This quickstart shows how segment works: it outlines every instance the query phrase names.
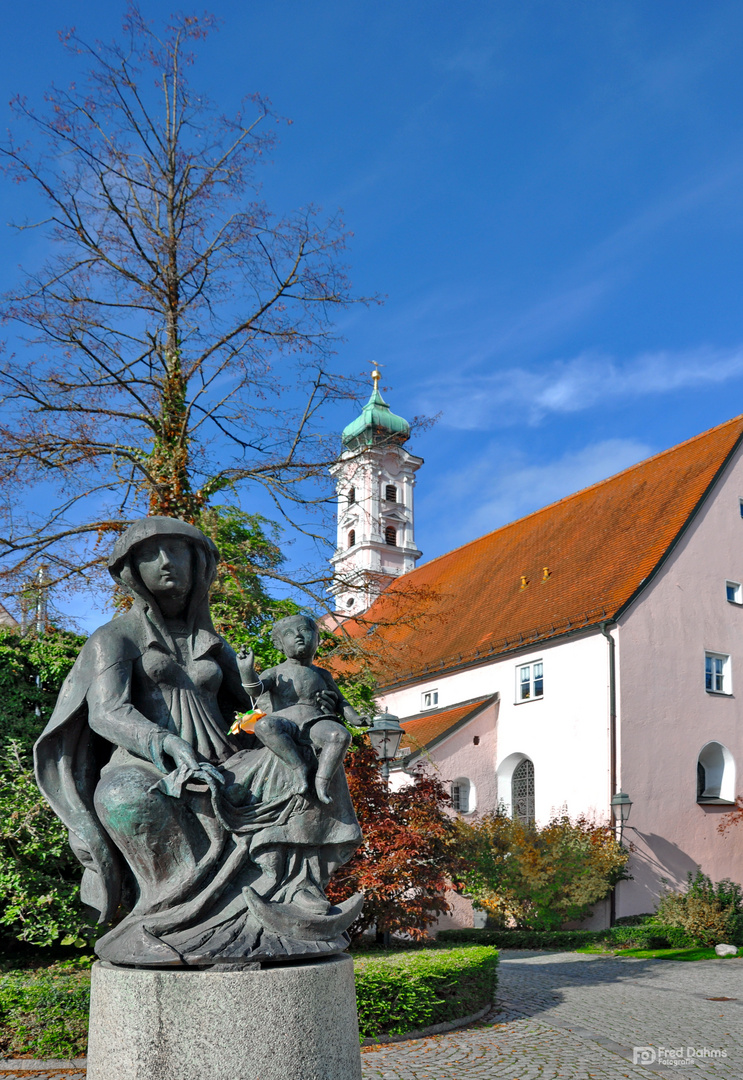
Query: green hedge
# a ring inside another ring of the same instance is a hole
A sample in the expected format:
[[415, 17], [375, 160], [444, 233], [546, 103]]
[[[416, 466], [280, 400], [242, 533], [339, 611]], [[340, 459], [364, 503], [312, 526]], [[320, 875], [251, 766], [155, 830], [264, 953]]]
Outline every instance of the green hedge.
[[[483, 946], [452, 948], [433, 947], [354, 955], [354, 965], [361, 1039], [390, 1034], [395, 1035], [462, 1018], [478, 1011], [494, 1001], [498, 955], [494, 948]], [[11, 1057], [29, 1055], [43, 1059], [80, 1057], [86, 1055], [90, 984], [89, 961], [81, 958], [36, 969], [8, 968], [0, 975], [0, 1056]]]
[[604, 944], [609, 947], [634, 949], [683, 948], [695, 944], [685, 931], [677, 927], [645, 922], [641, 925], [618, 925], [601, 930], [537, 931], [530, 930], [472, 929], [447, 930], [439, 933], [437, 941], [447, 943], [488, 945], [503, 949], [544, 949], [571, 950], [595, 944]]
[[511, 949], [561, 949], [570, 950], [598, 942], [601, 932], [585, 930], [554, 931], [493, 929], [470, 929], [442, 930], [437, 937], [438, 942], [457, 944], [478, 944]]
[[662, 924], [647, 923], [643, 925], [629, 925], [615, 926], [602, 932], [599, 940], [618, 948], [646, 949], [685, 948], [695, 944], [683, 929]]
[[498, 955], [496, 950], [484, 944], [460, 948], [438, 948], [354, 957], [355, 975], [360, 1034], [361, 1039], [403, 1034], [437, 1024], [449, 1022], [473, 1014], [493, 1002], [496, 988]]

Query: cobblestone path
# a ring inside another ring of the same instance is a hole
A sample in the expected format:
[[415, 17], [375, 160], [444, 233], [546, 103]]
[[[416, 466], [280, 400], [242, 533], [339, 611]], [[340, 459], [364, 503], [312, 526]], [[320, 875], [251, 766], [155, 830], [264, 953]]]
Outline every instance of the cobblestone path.
[[[743, 960], [684, 962], [619, 959], [568, 953], [501, 952], [498, 1010], [478, 1027], [434, 1037], [364, 1051], [364, 1080], [585, 1080], [656, 1080], [659, 1074], [703, 1075], [718, 1080], [743, 1080]], [[634, 1064], [635, 1047], [644, 1049], [643, 1064]]]
[[[501, 956], [498, 1008], [478, 1026], [439, 1036], [365, 1049], [362, 1056], [364, 1080], [625, 1080], [657, 1080], [659, 1075], [689, 1075], [712, 1080], [743, 1080], [743, 960], [684, 962], [625, 960], [569, 953], [503, 952]], [[16, 1080], [84, 1080], [84, 1071], [11, 1071], [0, 1068], [0, 1077]], [[644, 1052], [643, 1064], [634, 1064], [635, 1047]]]

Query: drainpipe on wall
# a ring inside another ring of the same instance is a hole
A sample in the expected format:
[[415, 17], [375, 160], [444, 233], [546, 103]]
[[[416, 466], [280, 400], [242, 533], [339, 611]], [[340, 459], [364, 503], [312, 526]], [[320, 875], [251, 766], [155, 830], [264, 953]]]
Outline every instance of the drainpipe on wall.
[[[616, 689], [616, 643], [614, 638], [607, 628], [611, 624], [608, 620], [598, 624], [602, 634], [608, 641], [609, 691], [610, 760], [610, 800], [617, 792], [617, 712]], [[610, 897], [610, 925], [614, 925], [616, 917], [616, 885], [612, 890]]]

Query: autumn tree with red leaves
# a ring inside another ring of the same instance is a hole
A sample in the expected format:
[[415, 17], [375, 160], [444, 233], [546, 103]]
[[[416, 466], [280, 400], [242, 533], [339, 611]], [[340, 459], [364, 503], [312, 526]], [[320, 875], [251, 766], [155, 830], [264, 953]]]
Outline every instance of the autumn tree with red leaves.
[[417, 769], [410, 784], [396, 791], [390, 790], [381, 774], [379, 760], [367, 742], [360, 742], [346, 757], [346, 770], [350, 791], [363, 834], [363, 843], [352, 859], [335, 873], [326, 893], [336, 904], [363, 889], [365, 893], [363, 913], [349, 931], [354, 939], [375, 926], [378, 934], [403, 933], [415, 938], [423, 937], [431, 923], [449, 908], [444, 895], [457, 868], [451, 842], [452, 820], [445, 810], [450, 804], [447, 786], [425, 769]]
[[[307, 509], [327, 496], [314, 486], [335, 456], [334, 438], [323, 438], [316, 420], [327, 402], [352, 395], [352, 388], [328, 367], [335, 341], [332, 314], [353, 301], [342, 260], [346, 236], [342, 224], [311, 207], [277, 218], [260, 198], [258, 172], [275, 140], [277, 119], [264, 98], [249, 96], [227, 116], [189, 82], [197, 47], [217, 26], [213, 16], [175, 16], [160, 32], [130, 3], [120, 39], [110, 45], [85, 43], [70, 31], [62, 42], [81, 62], [81, 78], [65, 90], [52, 86], [40, 111], [19, 96], [12, 104], [15, 123], [0, 153], [5, 172], [37, 198], [38, 219], [18, 227], [37, 230], [50, 256], [3, 299], [0, 316], [18, 335], [0, 368], [0, 557], [7, 596], [40, 560], [50, 567], [50, 583], [81, 580], [100, 567], [111, 544], [97, 541], [147, 512], [195, 520], [216, 498], [264, 489], [283, 521], [308, 520]], [[26, 494], [41, 482], [59, 494], [53, 509], [42, 509]]]

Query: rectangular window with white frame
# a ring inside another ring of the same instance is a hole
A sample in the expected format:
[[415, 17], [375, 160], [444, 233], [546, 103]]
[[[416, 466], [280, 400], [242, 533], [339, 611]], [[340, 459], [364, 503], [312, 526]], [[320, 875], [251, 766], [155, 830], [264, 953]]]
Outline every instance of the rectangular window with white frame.
[[525, 665], [518, 666], [516, 670], [516, 697], [517, 703], [542, 698], [544, 693], [543, 661], [539, 660]]
[[433, 689], [422, 692], [421, 709], [429, 709], [438, 706], [439, 700], [439, 694], [438, 689]]
[[730, 603], [743, 604], [743, 585], [738, 582], [727, 580], [726, 583], [726, 595], [727, 599]]
[[730, 657], [729, 655], [710, 652], [705, 652], [705, 688], [708, 693], [727, 694], [732, 694]]

